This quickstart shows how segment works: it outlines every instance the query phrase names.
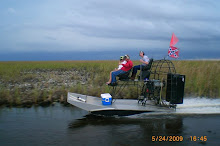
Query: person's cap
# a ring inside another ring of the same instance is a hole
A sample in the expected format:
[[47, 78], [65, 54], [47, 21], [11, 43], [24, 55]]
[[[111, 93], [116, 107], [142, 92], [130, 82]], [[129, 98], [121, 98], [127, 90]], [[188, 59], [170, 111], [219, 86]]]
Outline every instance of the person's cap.
[[145, 53], [142, 51], [140, 51], [140, 53]]
[[120, 56], [121, 61], [123, 58], [124, 60], [124, 56]]
[[129, 59], [129, 57], [126, 53], [125, 57], [128, 59]]

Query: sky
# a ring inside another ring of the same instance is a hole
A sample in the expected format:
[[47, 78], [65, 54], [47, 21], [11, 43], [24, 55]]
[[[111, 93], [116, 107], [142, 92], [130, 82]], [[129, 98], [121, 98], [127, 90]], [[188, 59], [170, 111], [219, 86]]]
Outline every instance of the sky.
[[[95, 59], [106, 51], [113, 56], [106, 56], [106, 59], [111, 59], [117, 56], [121, 56], [120, 52], [132, 55], [137, 51], [136, 57], [138, 57], [138, 51], [142, 50], [151, 56], [166, 56], [167, 54], [172, 33], [178, 37], [179, 41], [176, 45], [180, 50], [180, 57], [189, 59], [198, 58], [206, 58], [213, 59], [220, 58], [220, 0], [214, 0], [144, 0], [59, 0], [5, 0], [1, 0], [0, 5], [0, 60], [29, 60], [33, 59], [38, 60], [36, 55], [41, 57], [41, 60], [47, 60], [47, 56], [53, 54], [51, 60], [58, 58], [59, 54], [63, 56], [61, 60], [79, 58], [79, 55], [86, 54], [88, 55], [81, 58], [87, 58], [92, 55]], [[71, 58], [65, 58], [65, 54], [72, 54]], [[108, 52], [117, 52], [112, 54]]]

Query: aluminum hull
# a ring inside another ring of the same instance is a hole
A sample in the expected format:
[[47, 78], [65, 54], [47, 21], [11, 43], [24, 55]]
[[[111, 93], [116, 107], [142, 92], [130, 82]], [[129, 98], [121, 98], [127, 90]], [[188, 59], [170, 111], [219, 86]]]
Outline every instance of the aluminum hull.
[[68, 92], [68, 95], [67, 102], [77, 107], [87, 111], [93, 114], [102, 115], [115, 115], [124, 116], [128, 115], [137, 114], [145, 112], [172, 112], [175, 110], [171, 108], [157, 106], [151, 101], [147, 101], [146, 105], [144, 106], [140, 104], [138, 104], [138, 100], [132, 99], [119, 99], [113, 100], [113, 101], [112, 105], [102, 105], [102, 99], [99, 97], [90, 96], [74, 93], [72, 93]]

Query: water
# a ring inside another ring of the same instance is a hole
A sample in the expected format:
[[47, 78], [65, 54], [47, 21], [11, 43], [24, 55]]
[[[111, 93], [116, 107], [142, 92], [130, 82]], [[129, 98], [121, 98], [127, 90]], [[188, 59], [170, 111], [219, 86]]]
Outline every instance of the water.
[[[184, 99], [184, 104], [179, 106], [176, 113], [146, 113], [124, 117], [99, 117], [91, 115], [87, 112], [72, 106], [66, 107], [59, 104], [45, 108], [41, 107], [23, 108], [4, 108], [0, 109], [0, 145], [70, 145], [126, 145], [220, 145], [220, 99], [192, 98]], [[170, 136], [170, 135], [183, 137], [183, 142], [152, 142], [152, 136]], [[190, 136], [207, 136], [207, 141], [191, 141]]]

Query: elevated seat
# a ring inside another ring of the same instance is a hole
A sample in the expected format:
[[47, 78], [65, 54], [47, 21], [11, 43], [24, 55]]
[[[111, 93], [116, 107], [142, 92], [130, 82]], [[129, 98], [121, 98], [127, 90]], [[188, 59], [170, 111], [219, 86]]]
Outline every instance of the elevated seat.
[[142, 68], [142, 71], [149, 70], [150, 70], [153, 62], [153, 61], [152, 57], [149, 61], [149, 62], [146, 66]]
[[141, 80], [145, 80], [143, 79], [148, 78], [149, 80], [150, 75], [150, 71], [153, 61], [153, 59], [151, 58], [148, 64], [149, 65], [144, 66], [146, 67], [141, 68], [140, 75], [139, 73], [138, 79]]
[[122, 74], [119, 74], [119, 76], [118, 74], [119, 80], [124, 81], [126, 81], [130, 79], [130, 77], [129, 76], [132, 69], [130, 69], [130, 70]]

